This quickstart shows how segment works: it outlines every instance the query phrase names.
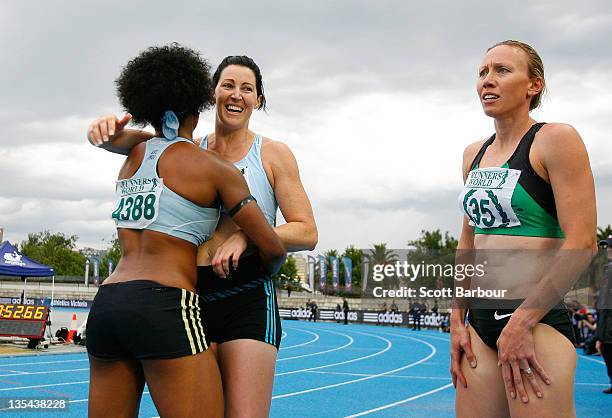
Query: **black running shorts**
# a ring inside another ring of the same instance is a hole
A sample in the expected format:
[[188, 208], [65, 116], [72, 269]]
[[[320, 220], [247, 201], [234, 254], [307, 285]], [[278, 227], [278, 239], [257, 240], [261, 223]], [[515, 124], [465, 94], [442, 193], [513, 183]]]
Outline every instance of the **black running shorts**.
[[[468, 321], [485, 344], [497, 351], [497, 341], [504, 327], [510, 319], [511, 315], [517, 308], [495, 309], [491, 308], [500, 304], [500, 301], [488, 300], [484, 300], [480, 299], [476, 304], [479, 308], [470, 308], [468, 312]], [[550, 326], [569, 339], [575, 345], [575, 338], [568, 309], [562, 302], [548, 312], [539, 322]], [[520, 299], [513, 301], [502, 301], [508, 304], [518, 306], [523, 302]], [[491, 305], [490, 309], [484, 308], [487, 304]]]
[[143, 280], [107, 284], [100, 286], [87, 320], [86, 335], [86, 344], [88, 353], [95, 357], [110, 359], [133, 357], [140, 359], [169, 359], [192, 355], [205, 351], [208, 345], [203, 327], [198, 295], [184, 289], [164, 286], [152, 281]]
[[281, 324], [278, 309], [274, 283], [269, 275], [263, 268], [259, 256], [255, 255], [240, 259], [238, 268], [226, 278], [221, 278], [216, 275], [210, 266], [198, 266], [198, 292], [200, 296], [202, 309], [205, 314], [203, 325], [207, 336], [212, 342], [222, 343], [238, 339], [250, 339], [265, 342], [279, 348], [281, 339]]

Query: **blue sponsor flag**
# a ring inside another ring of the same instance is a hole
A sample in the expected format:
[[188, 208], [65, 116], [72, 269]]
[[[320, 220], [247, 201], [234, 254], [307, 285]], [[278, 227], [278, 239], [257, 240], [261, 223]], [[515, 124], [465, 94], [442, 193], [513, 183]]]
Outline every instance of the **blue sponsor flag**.
[[334, 289], [338, 289], [339, 287], [339, 261], [337, 257], [331, 256], [330, 258], [331, 262], [332, 280], [332, 284]]
[[351, 291], [352, 285], [352, 261], [350, 257], [346, 256], [344, 256], [342, 260], [344, 267], [345, 288], [347, 291]]
[[323, 289], [326, 287], [327, 275], [327, 261], [325, 257], [321, 255], [318, 256], [319, 264], [319, 270], [320, 288]]

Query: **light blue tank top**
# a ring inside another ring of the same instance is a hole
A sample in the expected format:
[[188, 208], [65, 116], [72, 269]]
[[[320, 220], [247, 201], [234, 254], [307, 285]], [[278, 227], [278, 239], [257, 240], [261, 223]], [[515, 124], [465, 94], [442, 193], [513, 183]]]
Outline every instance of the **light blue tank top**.
[[141, 165], [135, 174], [130, 178], [117, 181], [117, 202], [112, 217], [116, 221], [117, 228], [146, 229], [164, 233], [190, 242], [198, 246], [210, 239], [217, 226], [220, 215], [220, 208], [202, 207], [182, 197], [164, 185], [157, 172], [158, 161], [163, 152], [170, 146], [178, 142], [192, 142], [182, 138], [171, 140], [163, 138], [153, 138], [146, 142], [146, 150]]
[[[255, 198], [267, 220], [271, 226], [276, 226], [276, 216], [278, 205], [273, 189], [269, 182], [263, 166], [261, 155], [261, 148], [263, 140], [262, 136], [258, 134], [248, 152], [244, 158], [234, 164], [243, 174], [249, 188], [250, 192]], [[207, 137], [203, 137], [199, 146], [203, 149], [207, 149]]]

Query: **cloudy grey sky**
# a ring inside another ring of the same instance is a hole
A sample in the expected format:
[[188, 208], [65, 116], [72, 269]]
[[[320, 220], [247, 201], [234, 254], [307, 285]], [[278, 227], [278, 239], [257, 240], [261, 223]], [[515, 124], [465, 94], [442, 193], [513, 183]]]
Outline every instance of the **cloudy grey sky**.
[[[612, 39], [612, 5], [606, 1], [579, 2], [565, 0], [528, 2], [360, 0], [172, 2], [124, 1], [85, 2], [60, 0], [52, 2], [1, 2], [0, 7], [0, 49], [3, 54], [0, 71], [0, 226], [5, 227], [5, 239], [18, 243], [30, 233], [46, 229], [79, 235], [79, 246], [104, 247], [115, 231], [110, 217], [115, 177], [123, 158], [96, 149], [85, 143], [87, 123], [102, 113], [120, 112], [112, 85], [123, 64], [147, 46], [175, 41], [199, 50], [215, 67], [225, 55], [246, 54], [253, 57], [262, 69], [270, 111], [253, 116], [251, 129], [287, 143], [297, 156], [304, 184], [312, 200], [320, 233], [318, 251], [385, 242], [391, 247], [402, 248], [423, 229], [441, 228], [457, 236], [461, 219], [456, 199], [461, 187], [460, 159], [465, 145], [492, 134], [492, 121], [482, 114], [475, 90], [477, 68], [488, 45], [511, 37], [533, 44], [545, 62], [549, 92], [541, 109], [533, 113], [537, 120], [571, 123], [581, 134], [588, 148], [596, 181], [599, 225], [612, 224], [612, 143], [606, 123], [612, 117], [612, 56], [608, 40]], [[212, 112], [203, 114], [196, 134], [212, 131]]]

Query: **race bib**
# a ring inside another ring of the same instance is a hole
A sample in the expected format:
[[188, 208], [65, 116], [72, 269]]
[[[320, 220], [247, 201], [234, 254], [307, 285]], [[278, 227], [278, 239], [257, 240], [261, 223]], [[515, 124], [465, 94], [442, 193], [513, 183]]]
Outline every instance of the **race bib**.
[[489, 167], [470, 171], [463, 192], [460, 196], [461, 208], [468, 217], [470, 225], [483, 229], [503, 227], [515, 227], [521, 224], [512, 207], [511, 202], [514, 191], [521, 173], [520, 170], [507, 168]]
[[144, 229], [156, 220], [159, 212], [159, 202], [163, 187], [163, 179], [159, 178], [134, 178], [130, 179], [124, 179], [116, 181], [116, 189], [117, 201], [111, 217], [115, 220], [117, 227], [133, 229]]

